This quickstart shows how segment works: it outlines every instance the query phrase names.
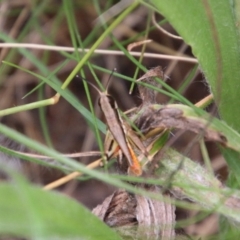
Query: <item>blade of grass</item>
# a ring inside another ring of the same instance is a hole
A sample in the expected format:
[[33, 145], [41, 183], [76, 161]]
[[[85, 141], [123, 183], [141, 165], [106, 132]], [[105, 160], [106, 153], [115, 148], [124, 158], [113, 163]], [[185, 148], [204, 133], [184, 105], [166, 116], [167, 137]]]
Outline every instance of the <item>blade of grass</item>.
[[[45, 107], [41, 107], [37, 110], [39, 111], [40, 124], [42, 129], [43, 135], [47, 145], [52, 148], [53, 148], [53, 146], [49, 132], [46, 116], [46, 109]], [[44, 85], [42, 86], [38, 89], [38, 99], [42, 99], [44, 98]], [[40, 101], [42, 100], [38, 100]]]
[[[66, 0], [64, 0], [64, 8], [68, 23], [68, 27], [70, 32], [71, 40], [74, 47], [78, 62], [80, 61], [80, 54], [78, 50], [78, 49], [79, 44], [83, 50], [83, 45], [81, 37], [78, 31], [78, 26], [77, 28], [76, 20], [72, 12], [74, 12], [73, 2]], [[97, 120], [95, 116], [94, 111], [93, 105], [88, 87], [88, 86], [84, 80], [83, 84], [86, 94], [87, 98], [93, 118], [92, 124], [93, 122], [94, 133], [96, 137], [97, 142], [100, 149], [103, 153], [103, 147], [102, 140], [100, 136], [99, 129], [97, 124]], [[85, 75], [83, 69], [80, 69], [81, 75], [82, 75], [85, 80]]]
[[71, 81], [76, 75], [83, 66], [88, 60], [93, 53], [94, 51], [100, 44], [111, 32], [130, 12], [138, 6], [138, 2], [137, 1], [132, 4], [122, 13], [119, 16], [105, 31], [98, 39], [91, 48], [84, 56], [82, 59], [77, 65], [68, 77], [62, 86], [62, 89], [65, 89]]
[[[11, 63], [5, 63], [20, 69], [40, 79], [45, 82], [50, 86], [62, 96], [87, 119], [90, 123], [94, 124], [92, 114], [82, 105], [79, 102], [73, 94], [66, 89], [65, 90], [61, 89], [61, 88], [59, 84], [57, 86], [56, 81], [54, 82], [35, 73], [25, 69], [19, 67]], [[5, 116], [3, 115], [11, 114], [16, 112], [29, 110], [40, 107], [55, 104], [56, 102], [54, 98], [50, 98], [50, 99], [43, 100], [35, 103], [26, 104], [26, 105], [3, 110], [0, 111], [0, 116]], [[105, 130], [105, 125], [99, 120], [97, 120], [98, 127], [104, 134]]]

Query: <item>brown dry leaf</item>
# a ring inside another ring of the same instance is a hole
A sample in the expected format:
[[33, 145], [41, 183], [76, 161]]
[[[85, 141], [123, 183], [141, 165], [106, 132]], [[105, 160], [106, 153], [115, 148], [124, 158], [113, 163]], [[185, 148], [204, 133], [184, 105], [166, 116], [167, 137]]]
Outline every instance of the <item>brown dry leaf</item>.
[[[146, 72], [143, 76], [138, 79], [137, 80], [138, 83], [140, 81], [146, 83], [158, 88], [161, 88], [161, 86], [158, 81], [155, 80], [154, 77], [157, 77], [163, 80], [166, 80], [166, 76], [165, 76], [161, 66], [156, 66], [158, 67], [153, 68]], [[152, 103], [151, 104], [157, 103], [156, 102], [156, 98], [157, 92], [154, 90], [140, 84], [138, 86], [139, 93], [144, 105]]]
[[[175, 207], [169, 203], [165, 202], [158, 201], [150, 198], [129, 193], [124, 190], [119, 190], [104, 200], [102, 204], [97, 206], [92, 212], [107, 224], [107, 225], [116, 229], [122, 237], [130, 237], [133, 239], [173, 239], [175, 236], [175, 232], [174, 228], [175, 224]], [[160, 194], [159, 188], [151, 185], [150, 191]]]
[[211, 124], [204, 119], [200, 117], [192, 117], [191, 115], [187, 116], [184, 111], [177, 107], [177, 104], [175, 108], [174, 105], [170, 106], [160, 106], [160, 108], [154, 108], [157, 107], [153, 105], [147, 107], [143, 109], [143, 113], [136, 119], [135, 124], [143, 133], [147, 133], [153, 129], [159, 129], [157, 128], [165, 129], [163, 128], [170, 129], [174, 128], [181, 129], [186, 131], [188, 130], [194, 132], [198, 134], [202, 134], [206, 140], [219, 142], [224, 145], [228, 144], [225, 136], [221, 132], [216, 130], [212, 128]]

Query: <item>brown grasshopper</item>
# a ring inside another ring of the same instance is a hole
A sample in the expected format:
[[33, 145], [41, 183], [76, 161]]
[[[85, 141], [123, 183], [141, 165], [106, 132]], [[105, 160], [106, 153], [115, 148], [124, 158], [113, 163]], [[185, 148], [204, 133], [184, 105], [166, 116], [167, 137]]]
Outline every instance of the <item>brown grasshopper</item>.
[[122, 153], [126, 157], [128, 164], [128, 173], [131, 175], [140, 176], [142, 173], [142, 168], [138, 159], [132, 148], [127, 135], [132, 134], [132, 139], [131, 137], [132, 142], [136, 145], [143, 151], [145, 156], [147, 155], [147, 151], [146, 151], [144, 146], [138, 136], [132, 132], [131, 132], [131, 128], [127, 123], [123, 121], [119, 113], [117, 104], [115, 100], [112, 96], [108, 94], [107, 89], [105, 92], [101, 92], [100, 90], [90, 83], [98, 92], [100, 96], [98, 103], [105, 117], [106, 122], [109, 130], [113, 138], [110, 137], [106, 138], [110, 141], [105, 141], [104, 148], [105, 154], [108, 161], [112, 156], [117, 156], [121, 165], [122, 162]]
[[[112, 104], [114, 101], [115, 107], [115, 112], [118, 116], [118, 120], [119, 126], [121, 126], [123, 130], [126, 142], [130, 151], [134, 153], [132, 149], [138, 149], [142, 153], [141, 157], [136, 158], [141, 161], [141, 165], [143, 164], [142, 159], [147, 156], [147, 161], [151, 161], [147, 150], [143, 144], [143, 140], [146, 139], [145, 137], [140, 139], [134, 130], [124, 121], [122, 119], [117, 108], [116, 102], [112, 98]], [[124, 165], [122, 161], [122, 155], [120, 150], [119, 152], [118, 142], [112, 133], [111, 129], [109, 128], [110, 132], [107, 132], [104, 145], [105, 147], [105, 151], [109, 157], [117, 156], [120, 166]], [[136, 81], [142, 81], [150, 84], [156, 87], [160, 87], [159, 84], [155, 81], [154, 77], [158, 77], [165, 80], [165, 77], [163, 73], [162, 68], [159, 66], [150, 70], [144, 75]], [[140, 97], [143, 102], [142, 106], [138, 110], [138, 111], [144, 106], [156, 103], [156, 93], [154, 90], [141, 86], [138, 86]], [[158, 130], [158, 132], [162, 132], [162, 130]], [[100, 101], [101, 103], [101, 98]], [[113, 103], [112, 106], [113, 108]]]

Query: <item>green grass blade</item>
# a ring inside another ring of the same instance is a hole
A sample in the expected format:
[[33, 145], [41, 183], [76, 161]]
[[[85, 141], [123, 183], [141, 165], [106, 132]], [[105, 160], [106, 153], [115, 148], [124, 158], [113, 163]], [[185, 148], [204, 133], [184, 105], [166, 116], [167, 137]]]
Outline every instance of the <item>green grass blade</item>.
[[[40, 123], [42, 130], [44, 138], [46, 142], [49, 147], [53, 148], [53, 143], [52, 145], [51, 137], [49, 132], [48, 125], [46, 117], [46, 109], [45, 107], [41, 107], [40, 109], [39, 107], [39, 113]], [[44, 100], [44, 86], [43, 86], [38, 89], [38, 99], [40, 99], [40, 102], [43, 98]]]
[[127, 189], [132, 191], [136, 191], [134, 187], [110, 176], [106, 174], [104, 174], [98, 171], [89, 169], [84, 165], [66, 157], [56, 151], [45, 146], [31, 139], [30, 139], [14, 130], [11, 129], [7, 127], [2, 124], [0, 124], [0, 133], [19, 143], [23, 144], [30, 149], [32, 149], [40, 153], [50, 157], [71, 168], [75, 170], [91, 176], [102, 181], [107, 183], [112, 184], [118, 187]]
[[73, 78], [74, 77], [78, 74], [79, 71], [88, 60], [93, 53], [94, 51], [100, 44], [111, 32], [130, 12], [138, 6], [138, 2], [136, 1], [131, 5], [122, 13], [120, 15], [106, 30], [97, 40], [93, 45], [89, 51], [89, 52], [86, 53], [82, 59], [77, 65], [68, 77], [64, 83], [62, 87], [64, 89], [66, 88]]
[[[67, 89], [63, 90], [60, 86], [57, 81], [52, 81], [35, 73], [25, 69], [19, 67], [19, 66], [10, 63], [6, 63], [9, 65], [20, 69], [40, 79], [46, 83], [50, 86], [63, 97], [75, 108], [94, 126], [94, 122], [92, 114], [82, 105], [80, 103], [76, 97]], [[0, 111], [0, 116], [4, 116], [10, 114], [16, 113], [16, 112], [29, 110], [40, 107], [49, 105], [54, 104], [54, 100], [51, 98], [52, 99], [48, 99], [28, 104], [26, 104], [22, 106], [15, 107], [3, 110]], [[100, 120], [96, 119], [99, 130], [105, 133], [105, 126]]]

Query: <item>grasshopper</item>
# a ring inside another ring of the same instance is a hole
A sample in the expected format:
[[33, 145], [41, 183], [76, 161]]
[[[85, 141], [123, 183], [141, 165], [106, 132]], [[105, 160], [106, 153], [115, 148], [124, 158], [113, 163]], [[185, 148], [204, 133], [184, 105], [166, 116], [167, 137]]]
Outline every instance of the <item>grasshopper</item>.
[[[108, 132], [106, 136], [104, 145], [105, 149], [105, 153], [108, 159], [114, 156], [117, 156], [120, 166], [124, 165], [123, 164], [122, 159], [122, 152], [128, 160], [129, 167], [128, 172], [134, 175], [141, 175], [142, 169], [139, 168], [140, 164], [138, 159], [134, 153], [132, 146], [140, 150], [143, 156], [147, 157], [148, 161], [150, 160], [148, 156], [148, 152], [143, 144], [141, 139], [138, 136], [127, 123], [123, 121], [119, 113], [116, 101], [107, 92], [99, 92], [100, 95], [99, 104], [105, 116], [107, 124], [109, 128], [110, 133]], [[158, 77], [164, 80], [164, 75], [161, 67], [159, 66], [150, 70], [144, 75], [136, 81], [141, 81], [149, 83], [155, 86], [160, 86], [152, 77]], [[143, 101], [143, 105], [146, 105], [156, 103], [156, 92], [145, 87], [138, 86], [140, 97]], [[119, 140], [124, 139], [125, 149], [127, 144], [128, 151], [131, 155], [131, 158], [135, 165], [130, 165], [132, 164], [121, 145]], [[121, 127], [121, 135], [119, 134]], [[143, 107], [141, 105], [140, 109]], [[117, 125], [119, 129], [116, 128]], [[143, 159], [143, 157], [140, 158]]]
[[112, 156], [117, 156], [121, 165], [123, 155], [126, 157], [128, 165], [128, 172], [130, 175], [139, 176], [142, 174], [142, 168], [139, 161], [134, 152], [128, 139], [127, 135], [131, 132], [132, 136], [132, 142], [136, 145], [143, 151], [145, 156], [147, 155], [147, 151], [146, 151], [144, 146], [138, 136], [130, 131], [131, 127], [127, 123], [123, 121], [120, 115], [117, 104], [115, 100], [112, 96], [108, 94], [107, 90], [103, 92], [90, 83], [98, 92], [100, 97], [98, 103], [105, 117], [106, 123], [111, 134], [113, 138], [107, 137], [108, 141], [105, 141], [104, 148], [105, 154], [108, 161]]
[[[128, 163], [128, 173], [132, 175], [138, 176], [142, 174], [142, 168], [136, 155], [133, 150], [132, 146], [134, 146], [140, 150], [145, 157], [147, 157], [148, 153], [140, 138], [138, 136], [132, 129], [127, 122], [123, 121], [120, 115], [117, 104], [114, 98], [107, 93], [108, 85], [107, 86], [106, 91], [102, 92], [100, 90], [90, 83], [98, 92], [100, 97], [98, 102], [101, 109], [105, 117], [106, 122], [109, 130], [111, 134], [107, 133], [105, 140], [104, 146], [104, 150], [107, 160], [113, 157], [117, 156], [119, 164], [123, 166], [123, 160], [122, 162], [123, 154], [126, 158]], [[154, 84], [155, 81], [151, 78], [156, 77], [163, 78], [163, 72], [160, 66], [149, 71], [137, 81], [142, 81], [140, 80], [146, 79], [145, 81], [153, 85], [157, 86], [159, 84]], [[153, 90], [149, 90], [144, 87], [139, 86], [140, 96], [144, 104], [155, 103], [155, 98], [156, 94]]]

